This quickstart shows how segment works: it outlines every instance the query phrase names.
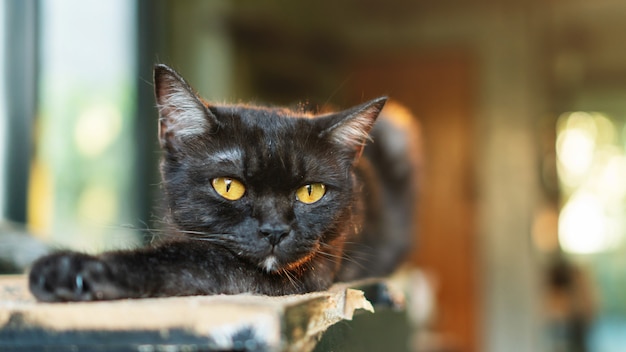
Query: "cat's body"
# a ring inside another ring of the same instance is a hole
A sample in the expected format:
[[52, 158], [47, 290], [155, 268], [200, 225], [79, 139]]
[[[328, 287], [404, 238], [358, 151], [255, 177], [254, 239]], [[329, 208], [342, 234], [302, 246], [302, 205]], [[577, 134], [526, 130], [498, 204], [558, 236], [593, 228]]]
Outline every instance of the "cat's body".
[[[391, 116], [385, 117], [371, 130], [386, 100], [381, 98], [342, 112], [316, 116], [301, 111], [240, 105], [211, 105], [201, 101], [179, 75], [165, 65], [155, 67], [155, 87], [160, 116], [160, 142], [164, 152], [161, 168], [171, 234], [166, 241], [138, 250], [111, 252], [93, 256], [70, 252], [63, 252], [42, 258], [34, 264], [29, 280], [31, 292], [41, 301], [88, 300], [249, 292], [257, 294], [280, 295], [324, 290], [334, 282], [390, 273], [402, 259], [409, 248], [416, 187], [415, 159], [412, 155], [413, 127], [397, 125]], [[363, 148], [370, 132], [374, 141]]]

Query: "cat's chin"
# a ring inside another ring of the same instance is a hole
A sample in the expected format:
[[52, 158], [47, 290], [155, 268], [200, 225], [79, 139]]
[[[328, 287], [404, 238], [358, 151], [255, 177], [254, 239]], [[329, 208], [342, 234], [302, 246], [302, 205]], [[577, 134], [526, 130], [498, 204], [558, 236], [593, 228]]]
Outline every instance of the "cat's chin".
[[277, 257], [277, 256], [273, 254], [269, 255], [259, 263], [259, 267], [268, 273], [277, 273], [284, 270], [291, 271], [296, 270], [306, 263], [310, 261], [314, 256], [312, 252], [310, 254], [294, 261], [287, 263], [281, 263]]
[[270, 255], [264, 259], [260, 265], [266, 272], [271, 273], [277, 272], [279, 268], [278, 262], [277, 258], [273, 255]]

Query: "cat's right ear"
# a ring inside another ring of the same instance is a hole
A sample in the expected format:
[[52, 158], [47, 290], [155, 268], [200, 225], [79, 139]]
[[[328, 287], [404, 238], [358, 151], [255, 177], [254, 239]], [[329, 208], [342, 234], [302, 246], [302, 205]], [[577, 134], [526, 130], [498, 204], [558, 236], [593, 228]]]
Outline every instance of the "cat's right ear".
[[159, 139], [161, 147], [167, 149], [178, 149], [187, 142], [211, 130], [217, 124], [217, 120], [193, 90], [178, 73], [166, 65], [158, 64], [154, 68], [154, 82], [155, 94], [159, 115]]

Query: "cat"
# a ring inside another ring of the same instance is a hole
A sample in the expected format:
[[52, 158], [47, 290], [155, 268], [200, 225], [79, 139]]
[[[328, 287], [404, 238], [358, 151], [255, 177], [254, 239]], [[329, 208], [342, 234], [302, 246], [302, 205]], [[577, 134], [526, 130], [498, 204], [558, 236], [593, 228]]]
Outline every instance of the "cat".
[[37, 299], [44, 302], [103, 300], [150, 297], [247, 293], [276, 296], [324, 290], [336, 282], [389, 274], [401, 263], [410, 248], [417, 184], [416, 137], [409, 118], [399, 123], [386, 113], [375, 123], [388, 98], [382, 97], [340, 112], [316, 114], [303, 110], [260, 106], [210, 104], [201, 99], [179, 74], [165, 64], [154, 66], [154, 85], [159, 117], [159, 141], [163, 152], [160, 166], [170, 236], [158, 243], [139, 249], [105, 252], [97, 256], [63, 250], [38, 259], [29, 272], [29, 289]]

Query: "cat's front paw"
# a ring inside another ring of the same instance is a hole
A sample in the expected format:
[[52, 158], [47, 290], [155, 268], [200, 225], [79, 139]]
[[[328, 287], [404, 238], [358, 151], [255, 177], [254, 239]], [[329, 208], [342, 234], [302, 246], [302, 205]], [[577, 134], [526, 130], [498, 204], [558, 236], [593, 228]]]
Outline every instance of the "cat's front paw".
[[104, 300], [120, 298], [122, 294], [121, 288], [116, 284], [109, 268], [104, 262], [95, 257], [84, 254], [72, 252], [61, 252], [41, 258], [34, 263], [29, 275], [29, 287], [32, 294], [40, 301], [49, 302]]

